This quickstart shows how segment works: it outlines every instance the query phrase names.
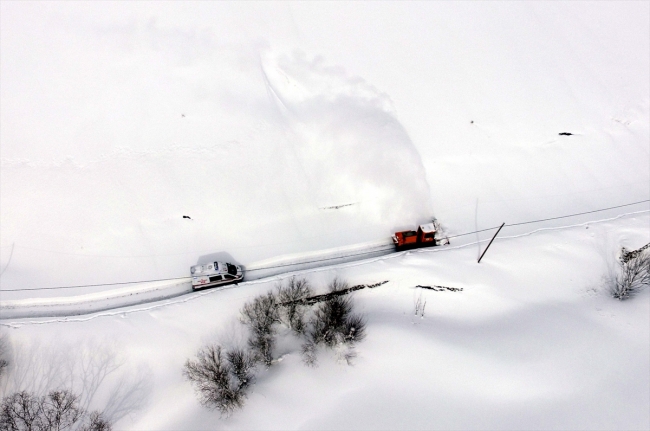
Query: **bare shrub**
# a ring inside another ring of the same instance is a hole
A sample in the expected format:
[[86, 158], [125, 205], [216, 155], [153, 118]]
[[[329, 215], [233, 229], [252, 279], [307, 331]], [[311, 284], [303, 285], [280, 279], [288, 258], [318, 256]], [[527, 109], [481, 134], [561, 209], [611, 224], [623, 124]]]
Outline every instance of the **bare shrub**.
[[[310, 366], [316, 365], [316, 352], [318, 344], [337, 350], [342, 358], [349, 364], [356, 355], [353, 348], [355, 344], [362, 340], [365, 336], [366, 325], [364, 317], [353, 313], [353, 306], [350, 298], [340, 295], [330, 297], [318, 305], [310, 321], [310, 328], [307, 334], [307, 342], [303, 344], [302, 351], [303, 361]], [[330, 292], [340, 291], [348, 288], [347, 283], [336, 279], [330, 285]]]
[[0, 429], [9, 431], [28, 430], [37, 430], [42, 428], [42, 424], [40, 416], [40, 401], [39, 397], [34, 396], [27, 392], [23, 391], [4, 398], [0, 409]]
[[230, 415], [234, 410], [242, 407], [246, 396], [246, 388], [253, 382], [253, 375], [252, 370], [256, 360], [250, 355], [238, 349], [224, 355], [220, 346], [211, 345], [202, 349], [198, 352], [196, 361], [189, 360], [185, 363], [184, 376], [193, 383], [203, 405], [209, 408], [217, 408], [224, 417]]
[[363, 317], [353, 314], [353, 307], [350, 298], [341, 296], [335, 296], [321, 303], [315, 311], [312, 321], [312, 339], [317, 343], [323, 343], [329, 347], [333, 347], [337, 344], [345, 342], [350, 343], [354, 343], [363, 339], [365, 332], [365, 322]]
[[44, 421], [47, 425], [47, 429], [54, 430], [61, 430], [68, 429], [77, 422], [83, 416], [84, 412], [79, 406], [79, 397], [68, 391], [53, 391], [44, 398], [41, 404], [42, 414]]
[[6, 374], [9, 365], [10, 347], [8, 336], [4, 332], [0, 332], [0, 379]]
[[231, 368], [231, 372], [236, 378], [238, 382], [238, 389], [243, 390], [252, 384], [254, 380], [254, 370], [256, 362], [255, 357], [242, 349], [238, 348], [227, 353], [227, 358]]
[[421, 317], [419, 318], [424, 318], [426, 305], [426, 301], [425, 297], [424, 300], [421, 293], [420, 294], [415, 301], [415, 315]]
[[337, 277], [338, 278], [335, 278], [330, 282], [328, 286], [328, 290], [331, 292], [335, 292], [342, 291], [348, 289], [350, 287], [347, 281], [341, 279]]
[[271, 291], [266, 294], [259, 296], [252, 301], [245, 304], [241, 312], [242, 316], [242, 322], [248, 326], [251, 331], [251, 335], [248, 341], [249, 346], [255, 354], [256, 359], [266, 365], [267, 367], [271, 365], [273, 360], [273, 350], [275, 343], [276, 324], [281, 322], [278, 307], [278, 302], [275, 296]]
[[112, 428], [110, 422], [104, 417], [102, 413], [95, 411], [90, 414], [88, 421], [88, 423], [83, 425], [78, 431], [111, 431]]
[[624, 249], [622, 257], [619, 261], [619, 267], [617, 273], [609, 283], [610, 292], [614, 298], [621, 300], [629, 299], [642, 290], [650, 285], [650, 252], [646, 250], [636, 253], [632, 252], [627, 254]]
[[301, 346], [301, 352], [304, 362], [307, 366], [314, 367], [318, 364], [317, 357], [317, 350], [318, 346], [313, 340], [308, 338], [306, 342]]
[[277, 290], [277, 296], [280, 307], [280, 319], [292, 330], [299, 335], [305, 332], [305, 326], [304, 317], [308, 308], [307, 304], [303, 301], [312, 295], [312, 290], [307, 280], [303, 278], [299, 279], [292, 277], [288, 282], [286, 286], [278, 285]]
[[125, 366], [126, 362], [116, 351], [114, 341], [91, 338], [70, 343], [60, 340], [46, 342], [39, 337], [27, 342], [11, 346], [10, 367], [5, 377], [0, 382], [0, 394], [11, 394], [24, 391], [36, 397], [46, 396], [54, 391], [65, 389], [78, 395], [77, 406], [85, 412], [84, 426], [92, 426], [86, 420], [92, 407], [99, 404], [100, 395], [104, 406], [101, 412], [101, 418], [107, 423], [114, 423], [128, 415], [132, 415], [145, 404], [151, 390], [152, 374], [145, 365], [135, 369]]
[[74, 429], [79, 426], [82, 431], [111, 431], [111, 424], [102, 417], [101, 413], [95, 411], [89, 415], [79, 404], [79, 396], [67, 390], [51, 391], [47, 396], [36, 396], [26, 391], [18, 392], [4, 398], [0, 407], [0, 430], [7, 431], [61, 431]]
[[[276, 290], [257, 297], [243, 306], [239, 321], [249, 329], [248, 350], [237, 348], [227, 352], [217, 345], [209, 345], [199, 350], [194, 360], [187, 360], [182, 373], [194, 386], [203, 406], [219, 410], [223, 416], [228, 416], [243, 406], [247, 390], [254, 380], [256, 363], [263, 363], [268, 367], [272, 365], [276, 334], [280, 323], [284, 323], [305, 341], [300, 350], [304, 361], [309, 366], [316, 366], [318, 349], [321, 345], [334, 349], [349, 365], [356, 356], [354, 345], [365, 337], [366, 324], [363, 316], [354, 314], [351, 301], [346, 295], [357, 288], [375, 287], [384, 283], [368, 286], [356, 286], [351, 289], [346, 282], [336, 279], [329, 284], [330, 294], [312, 296], [310, 286], [305, 279], [291, 278], [286, 285], [279, 285]], [[320, 301], [309, 319], [305, 321], [305, 315], [316, 301]]]
[[363, 340], [367, 334], [365, 332], [366, 328], [366, 324], [365, 319], [362, 315], [350, 314], [345, 320], [342, 334], [343, 338], [343, 342], [352, 345], [357, 343]]

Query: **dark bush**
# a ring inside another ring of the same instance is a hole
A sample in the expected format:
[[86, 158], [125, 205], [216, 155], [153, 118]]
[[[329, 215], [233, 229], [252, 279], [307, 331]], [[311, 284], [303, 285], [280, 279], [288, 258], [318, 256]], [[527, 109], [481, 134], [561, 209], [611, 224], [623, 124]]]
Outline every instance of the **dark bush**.
[[42, 401], [42, 414], [49, 429], [54, 430], [62, 430], [71, 428], [73, 424], [77, 423], [85, 412], [79, 407], [79, 397], [68, 391], [53, 391]]
[[312, 290], [307, 280], [303, 278], [299, 279], [292, 277], [288, 282], [286, 286], [280, 285], [277, 288], [277, 296], [280, 307], [280, 318], [288, 327], [298, 334], [304, 333], [305, 329], [304, 315], [309, 307], [304, 301], [312, 295]]
[[33, 430], [38, 430], [45, 429], [41, 411], [41, 399], [27, 392], [23, 391], [4, 398], [2, 404], [0, 412], [0, 430], [4, 431]]
[[60, 431], [76, 429], [77, 426], [83, 431], [111, 431], [111, 424], [98, 412], [94, 412], [89, 415], [79, 404], [79, 396], [67, 390], [51, 391], [47, 396], [38, 397], [25, 391], [16, 393], [3, 399], [0, 409], [0, 430], [5, 431]]
[[241, 312], [242, 316], [242, 322], [248, 326], [251, 331], [251, 335], [248, 341], [248, 345], [255, 354], [256, 359], [268, 366], [272, 365], [273, 355], [273, 350], [275, 343], [276, 324], [281, 322], [279, 312], [278, 301], [271, 291], [266, 294], [258, 297], [251, 302], [245, 304]]
[[[321, 344], [329, 348], [346, 347], [343, 357], [349, 364], [354, 355], [353, 346], [365, 337], [366, 323], [363, 317], [353, 313], [353, 305], [350, 297], [339, 295], [330, 297], [318, 305], [310, 321], [310, 328], [307, 334], [308, 341], [302, 345], [302, 353], [304, 362], [308, 365], [312, 366], [316, 364], [316, 354], [317, 346]], [[330, 292], [340, 291], [348, 288], [348, 284], [336, 279], [330, 285]]]
[[242, 390], [248, 387], [254, 380], [254, 370], [256, 362], [255, 357], [242, 349], [239, 348], [227, 353], [227, 358], [231, 368], [231, 373], [237, 378], [237, 389]]
[[335, 278], [330, 282], [328, 286], [328, 290], [331, 292], [335, 292], [342, 291], [350, 288], [349, 284], [346, 281], [342, 280], [337, 277], [338, 278]]
[[643, 289], [650, 285], [650, 253], [647, 249], [639, 252], [623, 253], [623, 256], [619, 262], [619, 267], [616, 276], [609, 283], [610, 292], [614, 298], [621, 300], [629, 299]]
[[[364, 338], [366, 325], [363, 316], [354, 314], [351, 301], [346, 295], [356, 288], [349, 288], [348, 283], [335, 279], [329, 286], [330, 294], [312, 296], [310, 286], [305, 279], [291, 278], [286, 285], [278, 285], [276, 294], [269, 292], [245, 304], [241, 311], [241, 322], [249, 328], [248, 350], [236, 349], [226, 352], [216, 345], [206, 346], [198, 352], [195, 360], [186, 360], [183, 374], [193, 384], [202, 404], [207, 407], [217, 409], [226, 417], [243, 406], [247, 390], [254, 380], [255, 365], [260, 362], [268, 367], [273, 364], [273, 352], [278, 324], [284, 323], [304, 340], [301, 351], [305, 364], [312, 366], [316, 365], [319, 345], [337, 349], [339, 355], [349, 363], [356, 355], [352, 347]], [[316, 300], [320, 301], [309, 319], [305, 323], [305, 316]]]
[[110, 422], [106, 419], [103, 416], [100, 412], [95, 411], [90, 414], [89, 418], [88, 423], [82, 426], [79, 431], [111, 431], [112, 428]]
[[220, 346], [211, 345], [202, 349], [198, 352], [196, 361], [189, 360], [185, 363], [184, 376], [193, 383], [203, 405], [209, 408], [216, 408], [225, 416], [231, 414], [234, 410], [243, 406], [247, 388], [253, 381], [253, 369], [255, 362], [254, 358], [241, 350], [235, 350], [224, 355]]
[[311, 322], [312, 326], [311, 337], [316, 344], [322, 343], [329, 347], [333, 347], [338, 344], [343, 343], [353, 344], [363, 339], [365, 335], [365, 322], [363, 317], [353, 314], [353, 306], [350, 298], [341, 296], [335, 296], [320, 304], [315, 312]]

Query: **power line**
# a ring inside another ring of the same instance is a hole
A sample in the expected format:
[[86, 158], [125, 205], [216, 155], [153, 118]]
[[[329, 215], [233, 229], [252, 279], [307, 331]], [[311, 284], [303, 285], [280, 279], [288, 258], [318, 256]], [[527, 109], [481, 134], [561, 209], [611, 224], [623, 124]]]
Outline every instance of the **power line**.
[[107, 283], [84, 285], [62, 286], [39, 288], [34, 288], [12, 289], [4, 289], [0, 290], [0, 292], [17, 291], [29, 291], [42, 290], [65, 289], [88, 287], [111, 286], [118, 285], [122, 285], [142, 283], [151, 282], [166, 281], [170, 281], [191, 278], [188, 276], [184, 276], [186, 277], [181, 277], [161, 279], [157, 279], [125, 282]]
[[484, 229], [476, 231], [469, 232], [461, 234], [450, 236], [444, 237], [446, 238], [450, 238], [448, 239], [460, 237], [473, 234], [487, 231], [495, 229], [499, 227], [500, 226], [495, 226], [493, 227]]
[[[39, 288], [9, 289], [0, 290], [5, 292], [20, 291], [53, 290], [56, 289], [66, 289], [86, 287], [110, 286], [163, 281], [170, 281], [191, 278], [190, 277], [181, 277], [161, 279], [134, 281], [128, 282], [106, 283], [87, 285], [62, 286]], [[336, 257], [326, 258], [303, 262], [299, 262], [272, 266], [247, 270], [249, 272], [265, 270], [298, 265], [300, 264], [315, 263], [347, 258], [352, 257], [377, 253], [377, 252], [386, 251], [394, 247], [392, 245], [370, 251]], [[505, 227], [517, 226], [536, 223], [553, 220], [594, 213], [650, 202], [650, 199], [640, 201], [596, 210], [549, 218], [511, 224], [506, 224]], [[448, 238], [455, 238], [487, 231], [498, 228], [499, 226], [488, 228], [446, 237]]]
[[650, 198], [649, 200], [645, 200], [627, 204], [596, 210], [579, 213], [568, 215], [549, 218], [519, 223], [509, 224], [506, 226], [515, 226], [535, 223], [539, 222], [559, 219], [571, 217], [573, 216], [589, 214], [619, 208], [635, 205], [641, 203], [650, 202]]

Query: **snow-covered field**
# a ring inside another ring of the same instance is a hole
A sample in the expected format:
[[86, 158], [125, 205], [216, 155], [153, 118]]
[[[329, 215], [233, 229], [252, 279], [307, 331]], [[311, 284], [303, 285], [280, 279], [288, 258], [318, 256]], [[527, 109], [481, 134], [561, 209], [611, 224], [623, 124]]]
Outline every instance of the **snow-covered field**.
[[[0, 389], [43, 391], [65, 383], [76, 387], [114, 365], [88, 403], [111, 412], [117, 429], [646, 429], [650, 428], [650, 292], [620, 303], [607, 296], [601, 280], [612, 272], [621, 246], [636, 249], [650, 241], [650, 2], [500, 3], [59, 3], [1, 2], [0, 7], [0, 330], [12, 341], [12, 368]], [[368, 318], [368, 338], [360, 344], [354, 367], [323, 354], [316, 369], [304, 366], [292, 345], [279, 345], [276, 365], [260, 372], [244, 408], [226, 420], [200, 406], [181, 369], [205, 342], [236, 343], [241, 335], [237, 318], [242, 304], [297, 272], [322, 290], [337, 275], [352, 284], [390, 283], [353, 293], [355, 306]], [[398, 254], [373, 253], [368, 260], [339, 259], [342, 255], [382, 248], [394, 231], [429, 221], [435, 215], [452, 236], [508, 223], [479, 265], [475, 262], [495, 230], [453, 238], [450, 246]], [[299, 262], [304, 265], [262, 272], [236, 287], [189, 293], [188, 266], [219, 257], [256, 269]], [[515, 224], [634, 203], [639, 204], [519, 226]], [[436, 292], [414, 288], [417, 284], [462, 287], [462, 292]], [[427, 302], [424, 318], [413, 315], [419, 298]], [[112, 283], [178, 278], [123, 286]], [[327, 258], [328, 267], [306, 263]]]

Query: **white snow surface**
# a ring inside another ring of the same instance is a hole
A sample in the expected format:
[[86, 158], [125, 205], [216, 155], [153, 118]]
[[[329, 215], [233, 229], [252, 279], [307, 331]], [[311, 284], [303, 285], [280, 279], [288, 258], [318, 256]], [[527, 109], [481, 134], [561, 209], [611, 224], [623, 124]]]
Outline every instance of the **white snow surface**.
[[[110, 412], [117, 429], [650, 429], [650, 292], [625, 302], [614, 301], [603, 288], [603, 278], [612, 275], [620, 248], [636, 249], [650, 241], [650, 2], [394, 2], [306, 3], [254, 2], [140, 3], [0, 2], [0, 334], [10, 339], [12, 366], [0, 384], [1, 396], [22, 389], [42, 392], [65, 385], [76, 387], [111, 369], [86, 404]], [[216, 342], [228, 347], [245, 341], [238, 318], [241, 305], [293, 275], [305, 276], [321, 294], [335, 276], [354, 284], [389, 283], [353, 293], [353, 302], [369, 324], [353, 366], [344, 365], [333, 354], [321, 353], [317, 369], [302, 365], [296, 342], [279, 343], [274, 367], [260, 371], [243, 409], [227, 418], [201, 407], [181, 368], [205, 343]], [[249, 272], [244, 284], [190, 293], [189, 267], [214, 259], [243, 264]], [[452, 238], [449, 246], [386, 255], [391, 233], [431, 222], [435, 216]], [[479, 265], [475, 262], [496, 229], [460, 237], [452, 236], [497, 226], [507, 223]], [[416, 284], [464, 288], [459, 292], [421, 290]], [[414, 316], [416, 300], [427, 300], [424, 318]], [[593, 214], [589, 211], [632, 203], [640, 203]]]

